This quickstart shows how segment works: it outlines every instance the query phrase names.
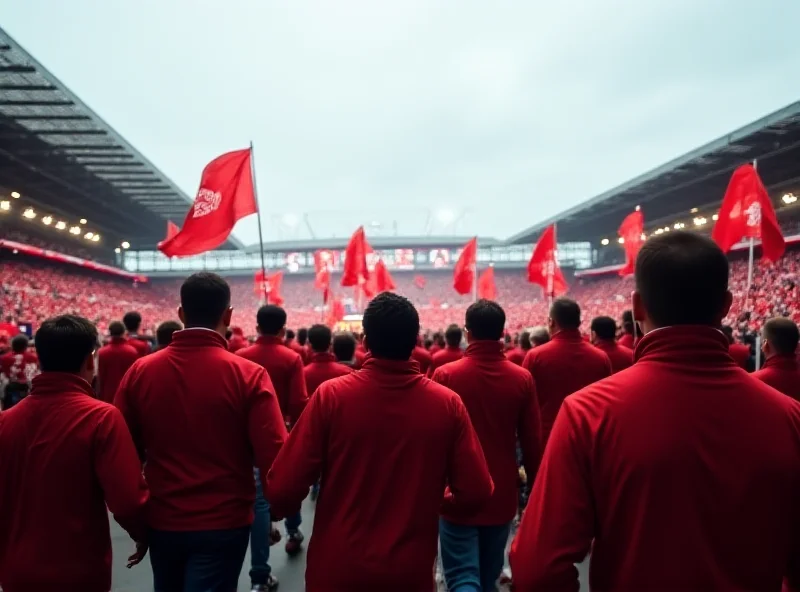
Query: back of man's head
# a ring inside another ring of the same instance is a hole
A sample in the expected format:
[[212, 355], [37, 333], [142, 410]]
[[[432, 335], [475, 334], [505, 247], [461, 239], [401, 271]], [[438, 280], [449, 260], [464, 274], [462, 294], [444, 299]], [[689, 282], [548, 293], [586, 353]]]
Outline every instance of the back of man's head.
[[633, 334], [634, 328], [633, 314], [631, 310], [625, 310], [622, 314], [621, 321], [622, 319], [622, 327], [625, 333]]
[[89, 320], [75, 315], [61, 315], [47, 320], [40, 326], [35, 336], [35, 341], [40, 365], [42, 372], [61, 372], [79, 374], [86, 371], [87, 360], [96, 348], [98, 335], [96, 328]]
[[796, 324], [788, 318], [782, 317], [777, 317], [769, 320], [764, 324], [763, 331], [763, 338], [773, 353], [779, 355], [789, 355], [794, 354], [800, 341], [800, 333]]
[[577, 330], [581, 322], [581, 310], [577, 302], [568, 298], [562, 297], [555, 300], [550, 309], [550, 319], [558, 330]]
[[538, 326], [531, 329], [530, 334], [530, 338], [532, 347], [537, 347], [549, 342], [551, 337], [547, 328], [543, 326]]
[[[285, 334], [285, 338], [287, 342], [290, 342], [295, 339], [295, 334], [294, 330], [290, 329], [286, 329]], [[284, 323], [285, 325], [285, 320]]]
[[307, 338], [312, 350], [317, 353], [325, 353], [330, 349], [332, 338], [332, 332], [328, 326], [320, 324], [314, 324], [307, 332]]
[[122, 321], [127, 331], [134, 334], [138, 332], [141, 325], [142, 319], [141, 314], [135, 311], [131, 311], [124, 315]]
[[19, 334], [12, 338], [10, 344], [12, 352], [16, 354], [20, 354], [24, 353], [27, 349], [29, 345], [29, 340], [27, 336], [23, 334]]
[[176, 321], [164, 321], [156, 328], [156, 339], [158, 348], [163, 348], [167, 346], [171, 343], [173, 335], [176, 331], [182, 330], [182, 325]]
[[300, 346], [305, 346], [308, 340], [308, 336], [309, 330], [305, 328], [300, 328], [297, 332], [297, 341]]
[[354, 357], [356, 349], [356, 338], [349, 332], [340, 332], [333, 336], [332, 345], [332, 350], [338, 362], [351, 362]]
[[702, 325], [718, 327], [730, 308], [731, 297], [728, 288], [729, 265], [725, 255], [712, 239], [699, 234], [682, 231], [677, 231], [652, 237], [644, 243], [636, 259], [635, 272], [636, 293], [633, 302], [640, 301], [642, 310], [637, 312], [637, 318], [646, 317], [650, 329], [678, 325]]
[[364, 313], [362, 322], [367, 346], [374, 357], [395, 360], [408, 360], [417, 343], [419, 332], [419, 316], [413, 305], [408, 299], [390, 292], [385, 292], [376, 296], [370, 303]]
[[[284, 328], [287, 320], [287, 316], [284, 309], [275, 305], [266, 305], [259, 308], [257, 315], [257, 324], [260, 334], [268, 336], [277, 336]], [[287, 331], [287, 338], [290, 331]]]
[[126, 330], [125, 326], [122, 322], [114, 321], [109, 324], [108, 330], [110, 337], [120, 337], [124, 336]]
[[184, 281], [181, 287], [180, 296], [184, 323], [187, 328], [199, 327], [213, 329], [217, 329], [222, 323], [224, 317], [230, 306], [230, 288], [226, 281], [216, 274], [208, 272], [200, 272], [192, 275]]
[[447, 345], [452, 348], [455, 348], [460, 346], [462, 339], [462, 331], [460, 327], [456, 324], [452, 324], [445, 330], [445, 341]]
[[524, 350], [531, 349], [532, 346], [531, 341], [531, 337], [530, 332], [526, 330], [521, 333], [519, 337], [519, 347]]
[[505, 323], [506, 319], [504, 311], [500, 305], [493, 301], [485, 299], [480, 299], [468, 307], [465, 317], [465, 325], [471, 339], [493, 341], [498, 341], [503, 338]]
[[598, 339], [606, 341], [614, 341], [616, 334], [616, 323], [613, 318], [606, 316], [600, 316], [593, 319], [591, 325], [591, 331], [596, 337]]

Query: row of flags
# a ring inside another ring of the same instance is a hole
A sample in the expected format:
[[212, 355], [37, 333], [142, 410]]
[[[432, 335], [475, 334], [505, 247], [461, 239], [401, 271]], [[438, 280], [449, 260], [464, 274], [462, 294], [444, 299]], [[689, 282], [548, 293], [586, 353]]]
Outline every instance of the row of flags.
[[[226, 153], [210, 162], [203, 170], [197, 195], [180, 229], [169, 220], [165, 239], [158, 244], [158, 249], [168, 257], [197, 255], [219, 247], [227, 240], [237, 221], [258, 211], [253, 172], [252, 148]], [[724, 196], [712, 237], [726, 253], [742, 239], [760, 240], [764, 258], [773, 262], [783, 255], [785, 244], [768, 192], [759, 176], [754, 163], [740, 166], [734, 171]], [[383, 260], [375, 257], [372, 269], [368, 268], [368, 255], [375, 255], [361, 225], [352, 235], [346, 247], [340, 287], [353, 287], [357, 299], [371, 298], [377, 293], [395, 290], [395, 283]], [[528, 281], [541, 287], [547, 297], [552, 298], [567, 292], [568, 286], [557, 262], [556, 225], [552, 224], [545, 229], [533, 249], [527, 268]], [[461, 295], [473, 293], [476, 298], [497, 299], [493, 266], [489, 266], [477, 275], [478, 239], [474, 236], [463, 248], [454, 267], [453, 288]], [[622, 221], [618, 231], [627, 259], [620, 272], [622, 276], [633, 274], [636, 257], [644, 242], [644, 215], [639, 206]], [[341, 298], [334, 295], [331, 283], [331, 261], [329, 252], [315, 252], [315, 288], [321, 291], [323, 304], [334, 303], [328, 307], [331, 317], [342, 317], [344, 308]], [[256, 273], [254, 290], [268, 302], [282, 305], [281, 287], [284, 272], [269, 274], [263, 268]], [[413, 282], [420, 290], [425, 288], [425, 276], [416, 275]]]

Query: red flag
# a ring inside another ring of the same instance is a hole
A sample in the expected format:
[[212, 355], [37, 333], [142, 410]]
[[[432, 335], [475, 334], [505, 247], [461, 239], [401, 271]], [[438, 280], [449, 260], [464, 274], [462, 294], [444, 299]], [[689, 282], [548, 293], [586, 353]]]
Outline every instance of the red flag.
[[735, 169], [728, 186], [719, 213], [717, 222], [712, 232], [712, 237], [726, 254], [732, 247], [744, 237], [761, 239], [763, 256], [766, 260], [775, 261], [781, 257], [785, 249], [785, 242], [767, 191], [756, 170], [751, 164], [745, 164]]
[[327, 324], [332, 327], [344, 318], [346, 310], [340, 297], [335, 296], [329, 308], [327, 318]]
[[459, 257], [455, 265], [454, 272], [453, 287], [458, 293], [463, 295], [470, 294], [472, 291], [477, 259], [477, 238], [473, 238], [466, 244]]
[[331, 259], [332, 255], [330, 251], [318, 251], [314, 252], [315, 280], [314, 287], [323, 291], [323, 303], [327, 304], [330, 292], [330, 268], [332, 263]]
[[280, 292], [283, 276], [283, 271], [278, 271], [272, 275], [264, 276], [262, 270], [257, 270], [254, 279], [254, 291], [257, 296], [265, 296], [268, 303], [281, 306], [285, 303]]
[[413, 282], [416, 287], [420, 289], [424, 289], [426, 284], [426, 279], [424, 276], [420, 275], [415, 275]]
[[345, 287], [359, 285], [359, 277], [365, 281], [369, 279], [369, 273], [366, 261], [366, 255], [369, 250], [369, 246], [366, 240], [363, 226], [360, 226], [354, 233], [349, 241], [345, 251], [345, 258], [342, 278], [340, 284]]
[[555, 225], [550, 225], [545, 230], [534, 247], [532, 255], [528, 265], [528, 281], [541, 286], [547, 295], [557, 296], [567, 292], [568, 287], [556, 259], [556, 248]]
[[478, 297], [482, 299], [492, 300], [496, 300], [497, 292], [494, 277], [494, 267], [490, 266], [481, 273], [478, 280]]
[[236, 222], [243, 217], [258, 212], [252, 182], [250, 149], [228, 152], [217, 158], [207, 165], [203, 171], [197, 196], [185, 219], [183, 226], [178, 233], [158, 243], [158, 249], [168, 257], [194, 255], [206, 252], [219, 246], [227, 240]]
[[380, 258], [376, 263], [374, 270], [375, 284], [378, 292], [394, 291], [396, 287], [392, 277], [389, 271], [386, 267], [383, 261]]
[[179, 233], [180, 230], [179, 227], [170, 220], [167, 220], [167, 227], [166, 240], [170, 239]]
[[636, 257], [644, 241], [642, 238], [644, 220], [642, 211], [638, 209], [625, 218], [618, 230], [618, 235], [624, 240], [623, 245], [626, 255], [626, 262], [624, 267], [620, 270], [619, 275], [624, 276], [630, 275], [634, 273], [634, 269]]

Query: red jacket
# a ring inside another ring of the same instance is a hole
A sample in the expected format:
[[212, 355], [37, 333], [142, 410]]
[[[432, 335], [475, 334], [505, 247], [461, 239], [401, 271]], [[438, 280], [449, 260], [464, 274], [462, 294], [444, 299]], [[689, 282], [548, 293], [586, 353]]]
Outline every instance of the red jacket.
[[428, 369], [432, 362], [432, 356], [427, 350], [420, 346], [416, 346], [412, 352], [411, 359], [414, 360], [418, 363], [421, 374], [427, 374]]
[[448, 363], [462, 359], [464, 353], [460, 347], [449, 347], [449, 346], [437, 352], [431, 356], [431, 362], [426, 373], [428, 377], [431, 377], [436, 369]]
[[625, 347], [633, 351], [635, 348], [637, 339], [635, 341], [633, 334], [629, 333], [625, 333], [617, 341], [620, 346]]
[[308, 353], [305, 347], [301, 346], [300, 344], [293, 340], [285, 343], [286, 348], [287, 347], [299, 355], [304, 364]]
[[228, 350], [234, 353], [244, 348], [249, 346], [248, 340], [242, 335], [234, 333], [228, 342]]
[[158, 530], [187, 531], [236, 528], [250, 524], [255, 494], [252, 468], [257, 467], [265, 475], [287, 435], [271, 381], [263, 368], [227, 351], [227, 341], [215, 331], [195, 328], [175, 332], [169, 346], [137, 361], [123, 378], [115, 402], [124, 415], [145, 464], [145, 477], [151, 489], [149, 525]]
[[748, 362], [751, 354], [750, 349], [747, 345], [737, 343], [729, 344], [729, 353], [736, 363], [743, 369], [747, 369]]
[[463, 359], [437, 369], [433, 376], [433, 380], [455, 391], [464, 403], [481, 444], [495, 488], [492, 499], [478, 511], [468, 513], [450, 512], [442, 514], [445, 519], [459, 524], [476, 525], [497, 525], [510, 522], [516, 514], [518, 503], [518, 474], [516, 454], [517, 438], [520, 443], [525, 467], [530, 483], [534, 480], [541, 456], [541, 430], [540, 415], [534, 384], [530, 373], [505, 359], [502, 342], [478, 341], [469, 344]]
[[308, 397], [303, 371], [304, 364], [300, 355], [285, 345], [281, 338], [263, 335], [258, 337], [254, 345], [237, 351], [237, 355], [254, 362], [265, 368], [274, 386], [283, 416], [290, 424], [294, 424], [307, 403]]
[[604, 352], [608, 357], [611, 363], [612, 372], [615, 373], [630, 367], [633, 363], [634, 354], [632, 350], [626, 347], [620, 345], [614, 341], [598, 340], [595, 347]]
[[523, 367], [530, 371], [533, 377], [541, 412], [542, 426], [542, 445], [546, 445], [549, 434], [564, 398], [586, 386], [612, 375], [610, 360], [606, 354], [583, 340], [578, 330], [562, 330], [553, 335], [549, 342], [530, 350], [523, 361]]
[[78, 590], [85, 592], [107, 592], [111, 587], [111, 568], [112, 550], [107, 507], [135, 539], [143, 540], [146, 528], [145, 508], [148, 494], [135, 448], [124, 420], [116, 408], [95, 399], [90, 384], [76, 375], [63, 373], [46, 373], [34, 378], [30, 396], [0, 416], [0, 492], [0, 535], [0, 584], [6, 592]]
[[519, 366], [521, 366], [527, 353], [529, 350], [522, 349], [521, 347], [518, 347], [506, 352], [506, 358], [513, 363]]
[[146, 340], [141, 339], [134, 335], [128, 335], [127, 343], [139, 352], [139, 356], [146, 356], [151, 352], [150, 345]]
[[338, 363], [334, 355], [326, 352], [327, 353], [312, 353], [309, 364], [303, 369], [306, 386], [309, 396], [313, 395], [319, 386], [325, 381], [352, 373], [353, 369], [351, 367]]
[[794, 353], [787, 355], [776, 355], [766, 360], [762, 368], [753, 374], [754, 377], [771, 386], [786, 395], [791, 397], [796, 400], [800, 401], [800, 365]]
[[307, 592], [351, 592], [362, 589], [389, 592], [434, 590], [433, 567], [437, 553], [438, 517], [446, 484], [451, 492], [445, 504], [476, 509], [492, 495], [492, 484], [483, 454], [463, 403], [456, 394], [422, 376], [415, 361], [401, 362], [370, 358], [358, 372], [325, 382], [310, 401], [269, 473], [266, 496], [278, 517], [295, 512], [317, 478], [321, 476], [321, 485], [307, 557], [306, 584]]
[[604, 591], [779, 591], [784, 575], [792, 585], [800, 584], [800, 507], [800, 404], [747, 375], [729, 356], [727, 340], [721, 332], [709, 327], [667, 327], [647, 333], [638, 344], [636, 365], [565, 399], [554, 428], [510, 557], [516, 591], [578, 591], [577, 563], [583, 561], [592, 545], [589, 588]]
[[9, 352], [0, 356], [0, 375], [4, 376], [7, 381], [22, 384], [29, 383], [39, 371], [38, 366], [38, 359], [35, 353], [28, 351], [20, 353]]
[[98, 350], [97, 385], [97, 397], [101, 400], [113, 404], [117, 389], [125, 373], [140, 356], [136, 348], [130, 345], [124, 337], [112, 337], [110, 342]]

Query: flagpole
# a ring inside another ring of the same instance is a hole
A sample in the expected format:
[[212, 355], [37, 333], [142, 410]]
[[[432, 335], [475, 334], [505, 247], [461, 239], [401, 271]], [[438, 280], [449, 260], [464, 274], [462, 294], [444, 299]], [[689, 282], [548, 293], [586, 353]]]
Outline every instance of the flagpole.
[[476, 302], [478, 299], [478, 268], [477, 264], [478, 256], [478, 242], [476, 236], [476, 245], [475, 262], [473, 266], [473, 302]]
[[254, 152], [254, 145], [251, 139], [250, 144], [250, 156], [251, 174], [254, 194], [256, 203], [259, 240], [262, 277], [262, 288], [264, 291], [265, 302], [269, 304], [269, 294], [266, 288], [267, 277], [266, 272], [261, 216], [257, 187]]
[[[750, 292], [753, 280], [754, 264], [754, 246], [755, 238], [751, 236], [749, 239], [749, 249], [748, 272], [747, 288], [746, 301], [750, 299]], [[757, 170], [757, 159], [754, 159], [752, 163], [755, 170]]]
[[554, 278], [555, 266], [557, 262], [557, 251], [558, 247], [557, 240], [557, 224], [553, 223], [553, 239], [554, 247], [552, 260], [548, 266], [547, 289], [548, 309], [552, 308], [554, 297]]

